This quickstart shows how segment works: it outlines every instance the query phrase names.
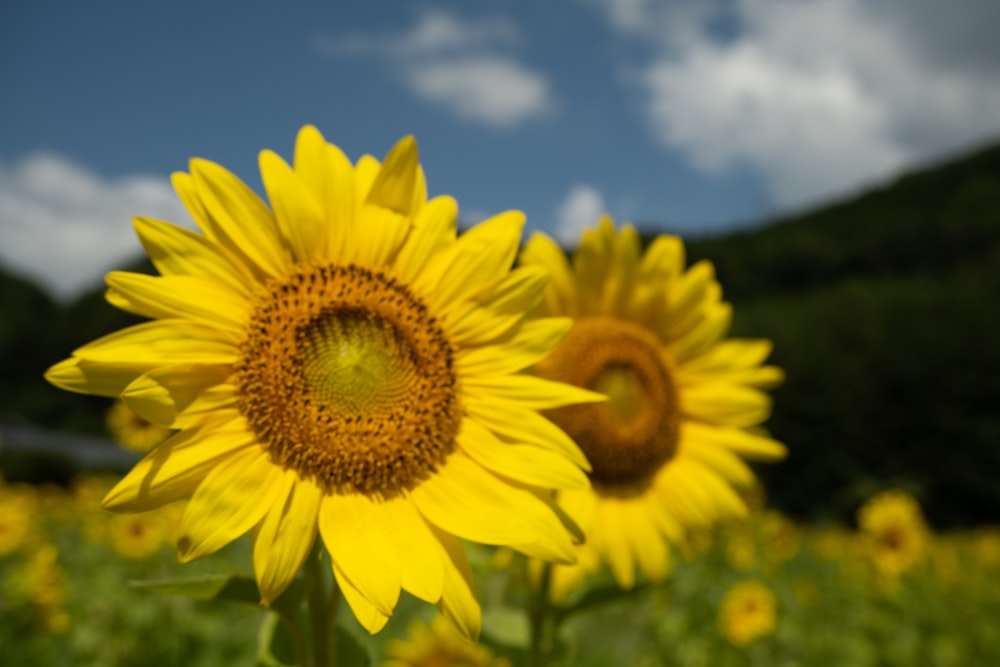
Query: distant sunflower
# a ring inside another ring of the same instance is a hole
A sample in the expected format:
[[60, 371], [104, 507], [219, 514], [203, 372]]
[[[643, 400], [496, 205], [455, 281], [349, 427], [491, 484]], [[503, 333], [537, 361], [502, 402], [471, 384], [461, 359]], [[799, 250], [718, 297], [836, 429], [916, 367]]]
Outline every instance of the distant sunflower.
[[[764, 391], [779, 384], [784, 375], [778, 367], [761, 365], [772, 347], [766, 340], [724, 340], [731, 321], [731, 306], [721, 300], [721, 289], [708, 262], [702, 261], [685, 271], [684, 243], [677, 237], [659, 236], [642, 255], [638, 235], [630, 225], [617, 232], [611, 219], [604, 216], [597, 229], [585, 231], [570, 264], [559, 246], [541, 233], [532, 237], [521, 255], [522, 266], [546, 268], [552, 275], [539, 311], [544, 315], [573, 317], [575, 325], [553, 354], [534, 368], [540, 376], [607, 394], [607, 403], [566, 406], [545, 413], [576, 440], [592, 465], [592, 488], [560, 492], [559, 503], [588, 535], [583, 550], [593, 550], [610, 568], [620, 587], [633, 586], [636, 563], [649, 580], [662, 580], [669, 567], [667, 542], [682, 540], [686, 529], [708, 526], [722, 518], [745, 515], [747, 506], [733, 488], [749, 488], [755, 477], [740, 457], [772, 461], [784, 457], [785, 447], [754, 429], [770, 415], [770, 398]], [[589, 573], [588, 558], [581, 558], [576, 566], [554, 568], [552, 596], [562, 598]]]
[[200, 558], [252, 530], [254, 567], [263, 602], [270, 602], [286, 588], [306, 558], [318, 532], [331, 556], [336, 581], [360, 622], [371, 632], [379, 631], [392, 613], [402, 589], [436, 605], [468, 635], [477, 635], [481, 616], [468, 563], [459, 539], [510, 546], [537, 558], [573, 561], [573, 536], [540, 490], [586, 487], [585, 458], [563, 433], [535, 411], [596, 398], [588, 392], [518, 372], [548, 354], [572, 323], [564, 319], [530, 319], [524, 313], [539, 301], [547, 274], [537, 266], [511, 270], [524, 222], [521, 212], [501, 213], [460, 236], [456, 234], [457, 205], [449, 196], [429, 200], [414, 138], [401, 139], [381, 163], [367, 155], [354, 165], [311, 126], [299, 133], [293, 167], [268, 150], [261, 153], [260, 166], [271, 209], [228, 170], [202, 159], [191, 160], [191, 173], [174, 174], [174, 186], [203, 233], [140, 217], [135, 224], [140, 239], [161, 277], [119, 272], [109, 274], [107, 300], [120, 308], [153, 319], [85, 345], [46, 373], [50, 382], [69, 390], [123, 398], [137, 415], [180, 431], [148, 455], [105, 497], [104, 506], [115, 511], [140, 512], [189, 496], [177, 545], [182, 562]]
[[164, 441], [171, 433], [170, 429], [160, 424], [154, 423], [133, 412], [123, 400], [116, 400], [109, 409], [106, 416], [106, 423], [110, 434], [115, 441], [128, 449], [139, 452], [146, 452]]
[[858, 511], [857, 519], [864, 552], [879, 574], [892, 578], [914, 569], [928, 554], [929, 532], [918, 503], [912, 496], [901, 491], [889, 490], [878, 494], [869, 499]]
[[719, 609], [718, 621], [721, 632], [732, 645], [739, 647], [747, 646], [757, 639], [774, 633], [777, 623], [777, 606], [775, 597], [771, 590], [761, 582], [754, 580], [748, 580], [736, 584], [726, 594]]
[[396, 639], [388, 642], [386, 650], [389, 659], [382, 663], [381, 667], [511, 667], [511, 663], [504, 658], [494, 656], [488, 648], [472, 642], [458, 634], [452, 626], [438, 617], [428, 626], [418, 621], [412, 623], [409, 628], [409, 639], [405, 641]]

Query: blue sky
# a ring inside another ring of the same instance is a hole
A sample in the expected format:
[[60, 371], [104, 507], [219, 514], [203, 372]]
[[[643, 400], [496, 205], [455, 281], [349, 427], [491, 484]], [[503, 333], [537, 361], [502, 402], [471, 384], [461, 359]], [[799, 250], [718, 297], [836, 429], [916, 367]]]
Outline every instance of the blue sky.
[[381, 157], [402, 134], [416, 135], [432, 193], [454, 195], [467, 224], [508, 208], [525, 210], [529, 225], [569, 242], [602, 211], [651, 229], [695, 235], [741, 226], [877, 185], [902, 170], [1000, 138], [1000, 46], [994, 35], [1000, 8], [993, 0], [654, 0], [484, 0], [480, 2], [91, 2], [41, 0], [3, 5], [0, 17], [0, 264], [68, 297], [97, 284], [101, 275], [139, 252], [129, 221], [136, 214], [188, 223], [166, 180], [196, 155], [221, 163], [260, 191], [256, 153], [267, 147], [289, 158], [298, 127], [310, 122], [354, 159], [367, 152]]

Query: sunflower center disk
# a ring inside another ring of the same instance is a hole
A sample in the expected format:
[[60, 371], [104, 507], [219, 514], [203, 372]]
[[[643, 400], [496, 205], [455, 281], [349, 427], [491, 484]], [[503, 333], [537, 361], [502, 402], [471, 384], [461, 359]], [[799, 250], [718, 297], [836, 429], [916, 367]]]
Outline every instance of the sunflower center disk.
[[578, 320], [553, 354], [539, 366], [539, 372], [544, 376], [607, 394], [610, 399], [604, 403], [574, 405], [549, 411], [547, 415], [576, 441], [592, 465], [591, 479], [596, 485], [611, 489], [627, 490], [647, 481], [676, 452], [680, 418], [676, 389], [670, 372], [660, 353], [660, 345], [652, 334], [638, 325], [610, 318], [591, 317]]
[[327, 491], [353, 491], [391, 496], [420, 482], [453, 451], [461, 416], [451, 348], [446, 336], [422, 303], [400, 284], [382, 274], [352, 265], [304, 268], [282, 282], [271, 285], [257, 303], [237, 367], [240, 409], [274, 462], [320, 483]]

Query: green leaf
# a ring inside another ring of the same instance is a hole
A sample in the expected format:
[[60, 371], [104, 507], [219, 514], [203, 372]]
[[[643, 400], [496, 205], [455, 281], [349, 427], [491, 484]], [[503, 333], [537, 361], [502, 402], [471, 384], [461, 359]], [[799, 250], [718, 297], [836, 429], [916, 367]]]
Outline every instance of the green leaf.
[[259, 605], [260, 597], [255, 580], [248, 577], [232, 575], [206, 575], [197, 577], [174, 579], [140, 580], [129, 581], [129, 585], [135, 588], [151, 590], [161, 593], [192, 598], [198, 600], [229, 600]]
[[483, 610], [483, 633], [494, 643], [510, 647], [519, 648], [526, 648], [530, 641], [530, 627], [528, 618], [524, 610], [517, 607], [491, 607]]
[[[131, 587], [150, 590], [169, 595], [176, 595], [204, 601], [217, 600], [227, 600], [260, 606], [260, 595], [255, 579], [250, 577], [234, 575], [205, 575], [189, 578], [146, 580], [135, 580], [128, 582]], [[295, 579], [283, 593], [271, 603], [270, 608], [289, 618], [294, 618], [300, 608], [304, 593], [304, 587], [301, 579]]]

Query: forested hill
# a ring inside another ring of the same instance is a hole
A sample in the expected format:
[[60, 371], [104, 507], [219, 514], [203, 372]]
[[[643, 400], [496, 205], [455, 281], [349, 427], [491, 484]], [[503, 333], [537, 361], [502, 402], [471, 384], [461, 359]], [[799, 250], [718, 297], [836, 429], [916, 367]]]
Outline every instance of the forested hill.
[[848, 279], [909, 274], [938, 275], [988, 259], [1000, 246], [1000, 144], [960, 159], [906, 175], [892, 184], [852, 199], [730, 235], [690, 241], [688, 247], [690, 260], [706, 258], [713, 260], [729, 297], [735, 299], [788, 292], [800, 292]]
[[[706, 257], [715, 263], [725, 294], [735, 307], [734, 335], [771, 338], [775, 344], [772, 361], [786, 369], [788, 380], [775, 393], [775, 410], [768, 428], [789, 446], [790, 457], [779, 465], [761, 467], [772, 504], [795, 515], [848, 517], [864, 498], [884, 486], [899, 485], [916, 494], [938, 525], [1000, 520], [1000, 218], [1000, 149], [999, 145], [956, 161], [907, 175], [894, 184], [841, 203], [726, 236], [688, 241], [689, 262]], [[65, 307], [55, 303], [32, 284], [0, 273], [0, 423], [26, 423], [54, 429], [100, 433], [108, 399], [75, 395], [48, 387], [41, 373], [81, 344], [137, 320], [107, 305], [98, 290]]]
[[775, 344], [772, 360], [785, 368], [789, 379], [775, 393], [775, 410], [768, 428], [789, 445], [790, 457], [778, 466], [761, 467], [771, 500], [794, 514], [849, 516], [867, 494], [893, 484], [914, 492], [940, 526], [986, 521], [1000, 522], [1000, 312], [1000, 145], [958, 160], [907, 175], [891, 185], [844, 202], [737, 234], [688, 242], [689, 261], [706, 258], [714, 262], [725, 293], [735, 306], [734, 335], [772, 338]]

